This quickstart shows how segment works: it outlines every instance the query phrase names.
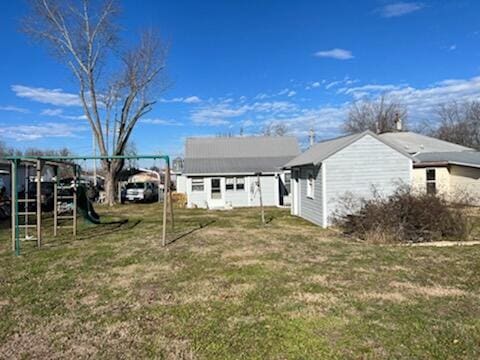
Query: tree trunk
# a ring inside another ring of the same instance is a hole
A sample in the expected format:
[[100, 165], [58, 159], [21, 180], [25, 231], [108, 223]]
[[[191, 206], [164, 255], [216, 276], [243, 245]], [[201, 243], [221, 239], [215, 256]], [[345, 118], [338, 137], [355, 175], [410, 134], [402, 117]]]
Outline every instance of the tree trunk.
[[123, 168], [124, 160], [115, 160], [108, 161], [110, 160], [103, 160], [103, 165], [105, 172], [105, 200], [108, 205], [113, 206], [118, 198], [117, 194], [118, 180], [118, 176], [122, 169]]

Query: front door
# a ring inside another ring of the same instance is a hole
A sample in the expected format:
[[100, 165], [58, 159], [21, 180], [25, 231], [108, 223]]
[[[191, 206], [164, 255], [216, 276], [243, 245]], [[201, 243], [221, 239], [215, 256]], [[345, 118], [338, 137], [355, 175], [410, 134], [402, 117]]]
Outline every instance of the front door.
[[211, 181], [211, 186], [210, 199], [213, 201], [220, 202], [222, 199], [221, 178], [212, 178]]

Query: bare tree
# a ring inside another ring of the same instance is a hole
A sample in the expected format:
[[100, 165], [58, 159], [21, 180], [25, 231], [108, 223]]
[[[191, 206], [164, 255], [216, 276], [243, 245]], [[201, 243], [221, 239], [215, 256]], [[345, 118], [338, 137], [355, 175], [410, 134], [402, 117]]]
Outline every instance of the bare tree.
[[[130, 156], [137, 156], [138, 154], [137, 147], [135, 142], [130, 140], [127, 144], [124, 151], [124, 154]], [[135, 159], [127, 159], [126, 162], [128, 168], [136, 168], [138, 165], [138, 161]]]
[[378, 99], [373, 101], [371, 100], [362, 100], [352, 104], [349, 110], [348, 117], [343, 125], [343, 130], [348, 133], [356, 133], [368, 130], [379, 133], [391, 131], [396, 129], [396, 122], [398, 118], [402, 123], [403, 128], [406, 128], [407, 110], [405, 106], [399, 102], [389, 99], [384, 94]]
[[[30, 0], [31, 14], [23, 19], [23, 30], [36, 40], [46, 43], [61, 62], [68, 66], [75, 78], [78, 88], [80, 101], [97, 143], [100, 155], [123, 155], [133, 129], [140, 118], [150, 111], [155, 103], [152, 92], [158, 93], [166, 89], [168, 85], [164, 75], [167, 48], [155, 32], [149, 31], [143, 33], [136, 47], [124, 51], [117, 38], [121, 31], [116, 22], [119, 8], [116, 0]], [[118, 159], [104, 159], [102, 164], [106, 177], [106, 197], [109, 204], [114, 204], [117, 179], [119, 173], [123, 167], [125, 161]]]
[[439, 118], [439, 126], [435, 128], [428, 126], [427, 131], [428, 134], [437, 138], [480, 150], [480, 101], [475, 101], [459, 103], [456, 100], [448, 103], [440, 104], [437, 110], [437, 114]]
[[284, 136], [288, 134], [288, 128], [286, 124], [277, 122], [270, 122], [266, 124], [260, 129], [260, 134], [264, 136]]
[[3, 156], [11, 156], [19, 153], [18, 151], [13, 148], [8, 146], [2, 141], [0, 141], [0, 157]]

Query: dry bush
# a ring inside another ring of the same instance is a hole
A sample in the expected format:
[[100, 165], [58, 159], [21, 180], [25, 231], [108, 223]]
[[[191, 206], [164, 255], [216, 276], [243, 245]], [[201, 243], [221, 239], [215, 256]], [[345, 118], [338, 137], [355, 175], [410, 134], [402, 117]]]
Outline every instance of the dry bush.
[[186, 194], [184, 194], [175, 192], [173, 193], [172, 194], [172, 200], [175, 205], [180, 208], [185, 208], [187, 204], [187, 198]]
[[356, 198], [350, 194], [340, 199], [340, 206], [334, 217], [334, 224], [338, 225], [346, 234], [365, 240], [376, 243], [419, 242], [426, 242], [444, 240], [468, 240], [473, 229], [473, 224], [465, 209], [471, 204], [471, 199], [465, 194], [456, 194], [455, 203], [448, 202], [445, 197], [438, 194], [429, 194], [416, 192], [407, 186], [399, 186], [393, 194], [387, 197], [372, 189], [372, 195], [367, 198]]

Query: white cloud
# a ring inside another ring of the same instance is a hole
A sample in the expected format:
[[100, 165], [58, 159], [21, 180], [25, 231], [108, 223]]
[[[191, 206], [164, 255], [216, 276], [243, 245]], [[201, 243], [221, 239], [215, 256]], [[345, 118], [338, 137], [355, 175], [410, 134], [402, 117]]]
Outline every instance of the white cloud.
[[[346, 77], [330, 87], [334, 87], [333, 95], [338, 94], [344, 103], [315, 106], [296, 98], [286, 98], [282, 101], [271, 101], [255, 98], [249, 101], [243, 101], [225, 102], [224, 99], [211, 100], [191, 110], [190, 115], [192, 122], [197, 125], [202, 125], [223, 127], [230, 129], [243, 127], [248, 129], [248, 133], [254, 133], [266, 123], [273, 122], [285, 123], [293, 135], [297, 135], [302, 142], [307, 141], [308, 137], [308, 131], [312, 126], [315, 130], [318, 140], [336, 136], [341, 133], [341, 125], [348, 115], [350, 104], [365, 97], [375, 99], [382, 94], [394, 100], [404, 103], [408, 107], [409, 122], [413, 126], [424, 121], [436, 121], [436, 109], [438, 104], [451, 100], [463, 101], [468, 100], [480, 99], [480, 76], [468, 79], [449, 79], [438, 82], [425, 87], [416, 87], [406, 84], [356, 84], [360, 82]], [[334, 82], [321, 81], [320, 86], [328, 86]]]
[[288, 97], [292, 97], [296, 95], [296, 91], [292, 91], [294, 90], [290, 91], [289, 91], [287, 95]]
[[79, 127], [78, 125], [74, 125], [59, 123], [47, 123], [49, 122], [38, 125], [26, 125], [4, 126], [0, 126], [0, 136], [18, 141], [28, 141], [37, 140], [43, 138], [69, 138], [78, 137], [80, 132], [88, 130], [88, 127]]
[[449, 51], [453, 51], [457, 49], [457, 45], [455, 44], [451, 44], [453, 45], [450, 45], [448, 49]]
[[216, 126], [219, 125], [225, 125], [229, 123], [228, 119], [237, 117], [245, 114], [247, 110], [246, 106], [242, 106], [235, 109], [224, 103], [220, 103], [206, 106], [196, 110], [192, 111], [191, 118], [195, 124]]
[[12, 85], [11, 87], [12, 91], [14, 91], [18, 97], [25, 98], [45, 104], [49, 104], [57, 106], [81, 106], [80, 100], [78, 95], [64, 92], [62, 89], [48, 89], [44, 88], [32, 87], [21, 85]]
[[160, 99], [160, 102], [167, 103], [176, 103], [195, 104], [199, 103], [203, 100], [197, 96], [190, 96], [188, 97], [177, 97], [170, 99]]
[[19, 107], [8, 105], [4, 105], [6, 106], [0, 106], [0, 110], [5, 111], [15, 112], [27, 114], [25, 113], [30, 113], [31, 112], [27, 109]]
[[50, 116], [58, 116], [63, 114], [63, 109], [56, 108], [58, 109], [46, 109], [42, 110], [41, 115]]
[[286, 88], [282, 90], [277, 93], [277, 95], [281, 96], [286, 95], [290, 92], [290, 89]]
[[198, 97], [196, 96], [189, 96], [191, 97], [184, 98], [184, 101], [182, 102], [189, 104], [193, 104], [202, 102], [200, 101], [202, 100]]
[[140, 119], [141, 124], [142, 123], [154, 125], [173, 126], [183, 126], [183, 124], [179, 122], [172, 120], [157, 118], [143, 118], [145, 119]]
[[397, 89], [401, 88], [401, 86], [389, 84], [369, 84], [355, 87], [344, 87], [337, 90], [337, 93], [340, 94], [350, 95], [357, 99], [369, 96], [376, 95]]
[[319, 51], [314, 54], [314, 56], [324, 58], [331, 58], [341, 60], [346, 60], [354, 58], [351, 51], [343, 49], [337, 48], [333, 48], [335, 49]]
[[467, 79], [450, 79], [444, 80], [423, 88], [416, 88], [408, 85], [380, 84], [368, 84], [356, 87], [339, 89], [338, 93], [351, 96], [353, 101], [364, 97], [375, 98], [381, 94], [400, 102], [407, 106], [410, 120], [414, 123], [421, 120], [435, 121], [435, 110], [439, 104], [454, 100], [459, 102], [477, 100], [480, 98], [480, 76]]
[[42, 110], [40, 114], [44, 116], [56, 117], [64, 119], [75, 120], [87, 120], [87, 117], [84, 115], [70, 115], [64, 114], [64, 110], [59, 108], [55, 108], [57, 109], [46, 109]]
[[206, 125], [213, 126], [226, 125], [236, 118], [248, 115], [257, 117], [263, 114], [275, 114], [294, 111], [297, 108], [295, 104], [287, 101], [257, 101], [253, 103], [237, 105], [225, 102], [216, 103], [212, 103], [194, 110], [191, 113], [191, 119], [193, 123], [200, 125]]
[[267, 98], [270, 97], [268, 94], [264, 93], [260, 93], [258, 94], [253, 98], [256, 100], [262, 100]]
[[312, 88], [316, 88], [320, 87], [321, 83], [320, 85], [320, 82], [313, 82], [311, 85]]
[[381, 16], [386, 18], [397, 17], [409, 14], [420, 10], [424, 8], [424, 4], [416, 2], [395, 2], [397, 3], [392, 3], [384, 6], [376, 10], [381, 14]]
[[341, 81], [335, 81], [331, 82], [326, 85], [325, 86], [325, 87], [327, 90], [342, 83]]

